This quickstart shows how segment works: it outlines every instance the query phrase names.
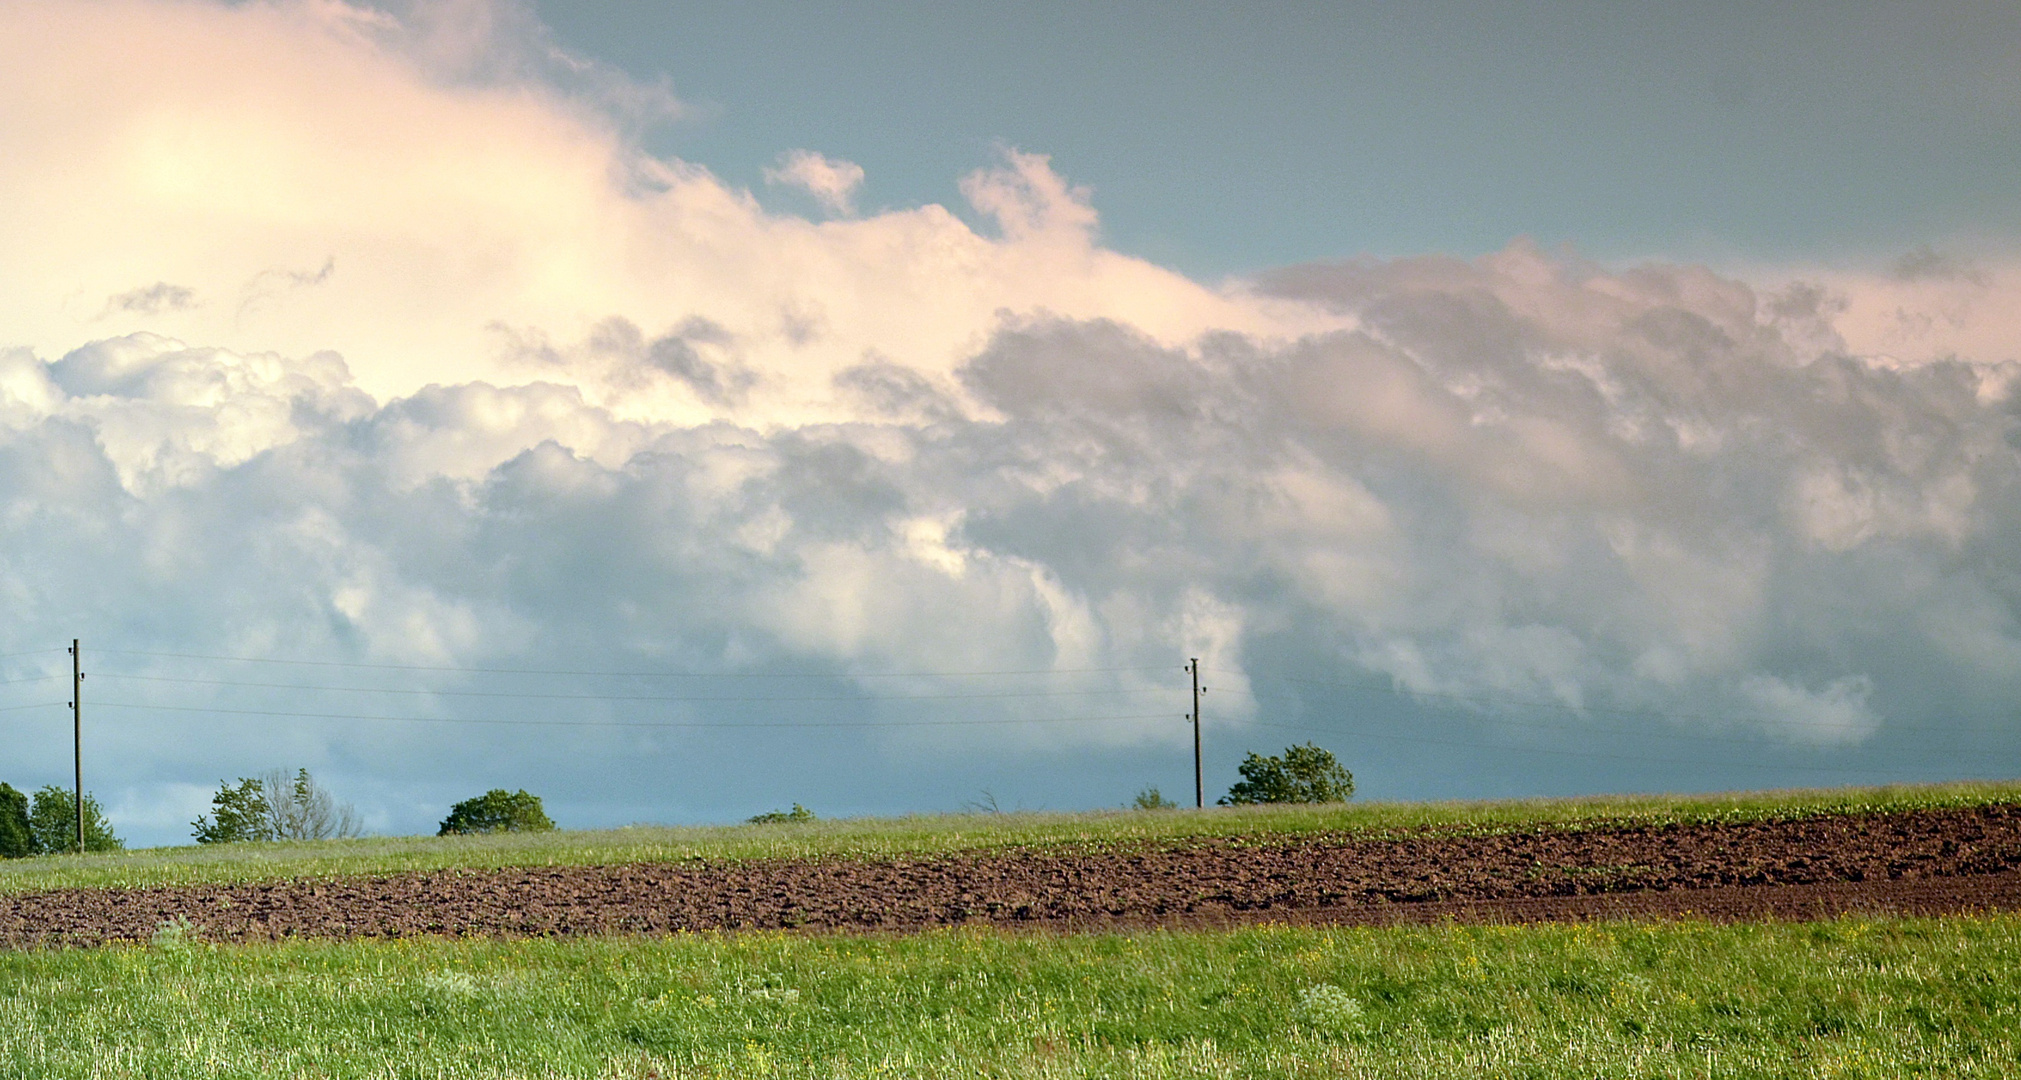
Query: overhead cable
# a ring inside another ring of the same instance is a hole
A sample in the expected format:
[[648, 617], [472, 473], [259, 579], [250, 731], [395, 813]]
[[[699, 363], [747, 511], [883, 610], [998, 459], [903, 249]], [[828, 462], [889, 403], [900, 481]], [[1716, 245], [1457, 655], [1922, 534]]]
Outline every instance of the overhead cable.
[[[1645, 737], [1728, 743], [1740, 745], [1787, 746], [1788, 742], [1771, 739], [1753, 739], [1689, 732], [1544, 722], [1498, 713], [1488, 721], [1495, 724], [1516, 725], [1538, 729], [1579, 733], [1593, 732]], [[1310, 702], [1300, 698], [1279, 695], [1257, 694], [1247, 690], [1231, 691], [1221, 688], [1226, 692], [1234, 692], [1258, 701], [1280, 701], [1310, 706]], [[1838, 729], [1823, 725], [1791, 720], [1788, 725], [1796, 728], [1830, 732]], [[1950, 731], [1954, 729], [1921, 727], [1890, 722], [1887, 727], [1896, 730]], [[1672, 715], [1652, 712], [1640, 715], [1668, 718]], [[1706, 718], [1730, 721], [1737, 719], [1732, 716]], [[1763, 716], [1762, 721], [1777, 719]]]
[[1359, 738], [1372, 738], [1484, 750], [1531, 753], [1584, 758], [1597, 758], [1655, 764], [1712, 768], [1737, 767], [1845, 774], [1887, 774], [1889, 770], [1812, 766], [1751, 761], [1733, 761], [1715, 762], [1658, 758], [1593, 751], [1557, 749], [1468, 742], [1462, 741], [1286, 724], [1252, 720], [1253, 725], [1260, 726], [1341, 735]]
[[195, 713], [292, 718], [519, 726], [651, 728], [718, 728], [729, 729], [794, 728], [798, 729], [936, 727], [1002, 725], [1028, 723], [1067, 723], [1171, 718], [1174, 714], [1169, 712], [1112, 716], [1055, 717], [1032, 718], [1027, 717], [975, 720], [914, 721], [786, 721], [737, 722], [517, 720], [481, 718], [395, 716], [173, 706], [122, 702], [92, 701], [93, 707], [147, 711], [152, 710]]
[[[1403, 698], [1427, 698], [1481, 705], [1546, 709], [1582, 715], [1592, 714], [1718, 722], [1735, 720], [1735, 715], [1728, 714], [1674, 712], [1651, 708], [1628, 708], [1576, 705], [1560, 701], [1545, 701], [1488, 695], [1466, 695], [1369, 685], [1281, 675], [1255, 675], [1217, 668], [1215, 673], [1251, 681], [1269, 681], [1290, 682], [1334, 688], [1356, 693], [1375, 694]], [[1753, 718], [1761, 721], [1813, 727], [1820, 725], [1787, 717], [1761, 716]], [[1950, 731], [1955, 729], [1924, 727], [1890, 722], [1889, 727], [1909, 730]], [[1222, 689], [1226, 692], [1238, 692], [1262, 699], [1266, 697], [1247, 690]], [[1304, 701], [1276, 695], [1275, 700]]]
[[454, 673], [598, 677], [759, 679], [766, 678], [841, 679], [883, 678], [944, 678], [1071, 674], [1099, 674], [1166, 670], [1166, 665], [1136, 667], [1023, 669], [972, 671], [880, 672], [757, 672], [629, 671], [476, 667], [394, 664], [248, 657], [131, 650], [97, 649], [98, 653], [110, 655], [364, 669]]
[[855, 695], [837, 696], [687, 696], [564, 694], [500, 691], [443, 690], [424, 688], [393, 688], [291, 684], [200, 679], [107, 672], [93, 672], [99, 678], [193, 685], [334, 692], [396, 694], [423, 696], [631, 702], [705, 702], [730, 703], [761, 702], [856, 702], [921, 701], [1177, 693], [1171, 688], [1022, 691], [876, 696]]

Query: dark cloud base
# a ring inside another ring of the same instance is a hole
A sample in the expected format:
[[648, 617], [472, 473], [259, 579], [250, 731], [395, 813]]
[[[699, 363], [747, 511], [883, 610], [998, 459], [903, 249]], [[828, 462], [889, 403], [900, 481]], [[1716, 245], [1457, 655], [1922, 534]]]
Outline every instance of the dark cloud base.
[[[1268, 292], [1353, 315], [1361, 329], [1279, 344], [1223, 335], [1178, 351], [1105, 321], [1009, 320], [950, 386], [877, 359], [837, 380], [851, 419], [783, 427], [732, 419], [685, 427], [620, 419], [563, 383], [438, 386], [383, 404], [354, 390], [337, 358], [242, 357], [142, 335], [95, 343], [50, 363], [20, 351], [0, 357], [0, 583], [6, 652], [88, 642], [94, 785], [134, 836], [173, 840], [215, 780], [283, 763], [317, 767], [390, 832], [427, 829], [449, 801], [497, 785], [540, 790], [570, 825], [733, 818], [793, 801], [853, 814], [955, 808], [987, 789], [1007, 807], [1116, 806], [1146, 783], [1190, 795], [1182, 661], [1208, 664], [1212, 783], [1223, 790], [1241, 753], [1313, 738], [1341, 753], [1372, 797], [1449, 797], [1867, 782], [2013, 774], [2018, 457], [2006, 366], [1942, 362], [1903, 371], [1845, 354], [1815, 310], [1687, 266], [1608, 271], [1519, 249], [1476, 263], [1437, 259], [1288, 268], [1259, 283]], [[657, 341], [613, 323], [594, 362], [606, 384], [677, 379], [728, 410], [758, 376], [706, 357], [720, 342], [705, 325]], [[56, 712], [5, 713], [20, 746], [15, 784], [57, 780], [67, 759]], [[114, 653], [118, 650], [500, 670], [487, 672], [263, 665]], [[522, 669], [712, 673], [706, 680], [514, 674]], [[0, 660], [10, 680], [55, 670], [52, 658]], [[7, 705], [63, 696], [42, 683], [8, 687]], [[724, 727], [548, 727], [548, 722], [728, 725]], [[354, 716], [504, 721], [458, 725]], [[863, 724], [834, 730], [738, 725]]]

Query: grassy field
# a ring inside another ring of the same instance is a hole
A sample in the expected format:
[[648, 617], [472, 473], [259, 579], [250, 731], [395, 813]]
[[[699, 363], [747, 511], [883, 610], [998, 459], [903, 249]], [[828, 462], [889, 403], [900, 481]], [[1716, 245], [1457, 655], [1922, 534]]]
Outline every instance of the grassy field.
[[0, 1072], [35, 1077], [1416, 1077], [2008, 1077], [2021, 1071], [2021, 916], [1729, 926], [1689, 923], [1355, 930], [1264, 927], [1220, 934], [1021, 935], [965, 931], [880, 939], [767, 935], [511, 942], [446, 940], [229, 947], [179, 940], [171, 928], [153, 946], [0, 954]]
[[[1221, 933], [1161, 932], [1067, 935], [971, 930], [877, 937], [764, 934], [514, 941], [437, 939], [223, 946], [165, 924], [151, 945], [0, 953], [0, 1075], [47, 1077], [486, 1077], [490, 1078], [855, 1077], [1988, 1077], [2021, 1075], [2021, 914], [1932, 920], [1852, 919], [1813, 924], [1715, 925], [1692, 922], [1371, 929], [1260, 927]], [[1610, 821], [1727, 820], [2021, 800], [2021, 783], [1665, 797], [1053, 815], [969, 815], [775, 825], [184, 848], [0, 862], [0, 892], [80, 885], [129, 885], [511, 865], [917, 853], [964, 849], [1438, 828], [1492, 830]]]
[[590, 865], [630, 862], [915, 854], [1003, 847], [1105, 844], [1236, 836], [1272, 837], [1325, 833], [1373, 833], [1421, 827], [1492, 830], [1611, 821], [1685, 821], [1728, 820], [1932, 806], [1958, 806], [2021, 800], [2021, 781], [1939, 785], [1759, 792], [1681, 796], [1631, 796], [1459, 803], [1356, 803], [1316, 807], [1262, 807], [1068, 814], [972, 814], [822, 821], [804, 824], [703, 827], [639, 826], [614, 830], [462, 837], [394, 837], [339, 841], [178, 847], [0, 861], [0, 894], [68, 887], [126, 887], [507, 866]]

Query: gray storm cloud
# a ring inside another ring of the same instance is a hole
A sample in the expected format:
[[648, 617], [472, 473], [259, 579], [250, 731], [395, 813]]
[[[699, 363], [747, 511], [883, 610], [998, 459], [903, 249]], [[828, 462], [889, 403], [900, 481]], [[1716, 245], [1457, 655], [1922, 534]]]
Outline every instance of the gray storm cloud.
[[[853, 419], [790, 426], [626, 420], [564, 383], [439, 385], [384, 403], [354, 389], [339, 358], [240, 355], [145, 335], [98, 341], [57, 359], [0, 353], [0, 587], [4, 652], [46, 648], [80, 634], [113, 649], [466, 667], [824, 673], [818, 716], [892, 721], [923, 714], [895, 698], [927, 685], [854, 677], [891, 671], [1085, 670], [1043, 725], [865, 729], [845, 740], [776, 752], [804, 786], [856, 759], [896, 772], [1005, 752], [1050, 759], [1180, 745], [1170, 669], [1198, 654], [1236, 691], [1292, 676], [1379, 688], [1493, 725], [1502, 702], [1556, 702], [1561, 721], [1730, 736], [1825, 753], [1884, 737], [1892, 725], [1977, 724], [2012, 693], [2021, 664], [2015, 613], [2018, 457], [2007, 366], [1947, 360], [1901, 369], [1852, 357], [1812, 306], [1683, 265], [1610, 270], [1520, 247], [1477, 261], [1431, 259], [1292, 267], [1256, 283], [1262, 293], [1348, 315], [1358, 328], [1275, 342], [1227, 333], [1178, 349], [1106, 321], [1008, 317], [947, 385], [875, 359], [834, 378]], [[352, 722], [262, 724], [204, 712], [226, 689], [119, 681], [116, 672], [92, 693], [198, 711], [104, 713], [122, 734], [104, 767], [140, 830], [169, 828], [139, 807], [147, 791], [189, 800], [220, 772], [296, 759], [354, 776], [381, 828], [425, 828], [428, 800], [504, 771], [548, 768], [564, 802], [635, 816], [702, 814], [750, 796], [692, 779], [679, 799], [651, 769], [595, 780], [594, 761], [696, 760], [715, 733], [515, 731], [482, 741], [440, 727]], [[550, 364], [590, 363], [600, 384], [727, 377], [702, 357], [720, 334], [654, 339], [618, 322]], [[506, 704], [444, 695], [316, 706], [337, 713], [496, 716]], [[1227, 698], [1229, 721], [1323, 721], [1319, 698]], [[757, 724], [789, 707], [668, 700], [653, 717]], [[135, 678], [213, 677], [226, 666], [138, 656], [108, 663]], [[974, 698], [939, 703], [934, 716], [1017, 720], [1033, 703]], [[856, 805], [915, 809], [949, 795], [918, 788]], [[566, 716], [619, 716], [608, 702], [542, 706]], [[302, 698], [274, 688], [254, 708]], [[12, 658], [10, 678], [49, 662]]]

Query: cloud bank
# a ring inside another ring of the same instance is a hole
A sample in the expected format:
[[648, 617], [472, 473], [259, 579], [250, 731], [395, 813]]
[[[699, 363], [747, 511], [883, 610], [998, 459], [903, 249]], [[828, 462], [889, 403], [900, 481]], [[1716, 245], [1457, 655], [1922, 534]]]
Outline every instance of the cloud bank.
[[[671, 96], [561, 62], [515, 8], [470, 4], [392, 13], [331, 3], [0, 3], [0, 220], [0, 506], [1, 652], [104, 642], [91, 697], [111, 803], [132, 833], [173, 840], [216, 777], [297, 761], [335, 772], [382, 829], [424, 829], [450, 799], [505, 782], [541, 788], [580, 824], [734, 815], [815, 790], [845, 810], [948, 808], [1002, 767], [1033, 781], [1033, 802], [1117, 803], [1184, 745], [1177, 664], [1196, 655], [1216, 671], [1215, 724], [1336, 724], [1341, 687], [1396, 692], [1360, 710], [1362, 730], [1573, 750], [1625, 730], [1629, 754], [1692, 758], [1734, 785], [1764, 778], [1714, 767], [1742, 757], [1869, 767], [1934, 726], [1964, 749], [1998, 735], [2020, 672], [2013, 270], [1920, 252], [1889, 268], [1726, 275], [1692, 265], [1601, 266], [1520, 243], [1490, 257], [1333, 262], [1207, 285], [1102, 247], [1093, 201], [1037, 155], [1011, 151], [964, 181], [965, 209], [929, 206], [819, 222], [770, 212], [699, 167], [638, 152], [627, 124], [681, 113]], [[780, 172], [846, 216], [861, 170], [803, 154]], [[1409, 796], [1501, 788], [1404, 762], [1363, 789]], [[339, 660], [387, 668], [271, 670], [160, 654]], [[1900, 758], [1902, 776], [2011, 771], [2011, 760]], [[504, 674], [522, 668], [780, 677], [678, 681]], [[1591, 789], [1622, 775], [1595, 758], [1554, 784]], [[66, 750], [43, 736], [27, 767], [57, 778]], [[890, 672], [1051, 672], [950, 681]], [[21, 679], [53, 667], [31, 656], [0, 661]], [[545, 721], [722, 726], [558, 728]]]

